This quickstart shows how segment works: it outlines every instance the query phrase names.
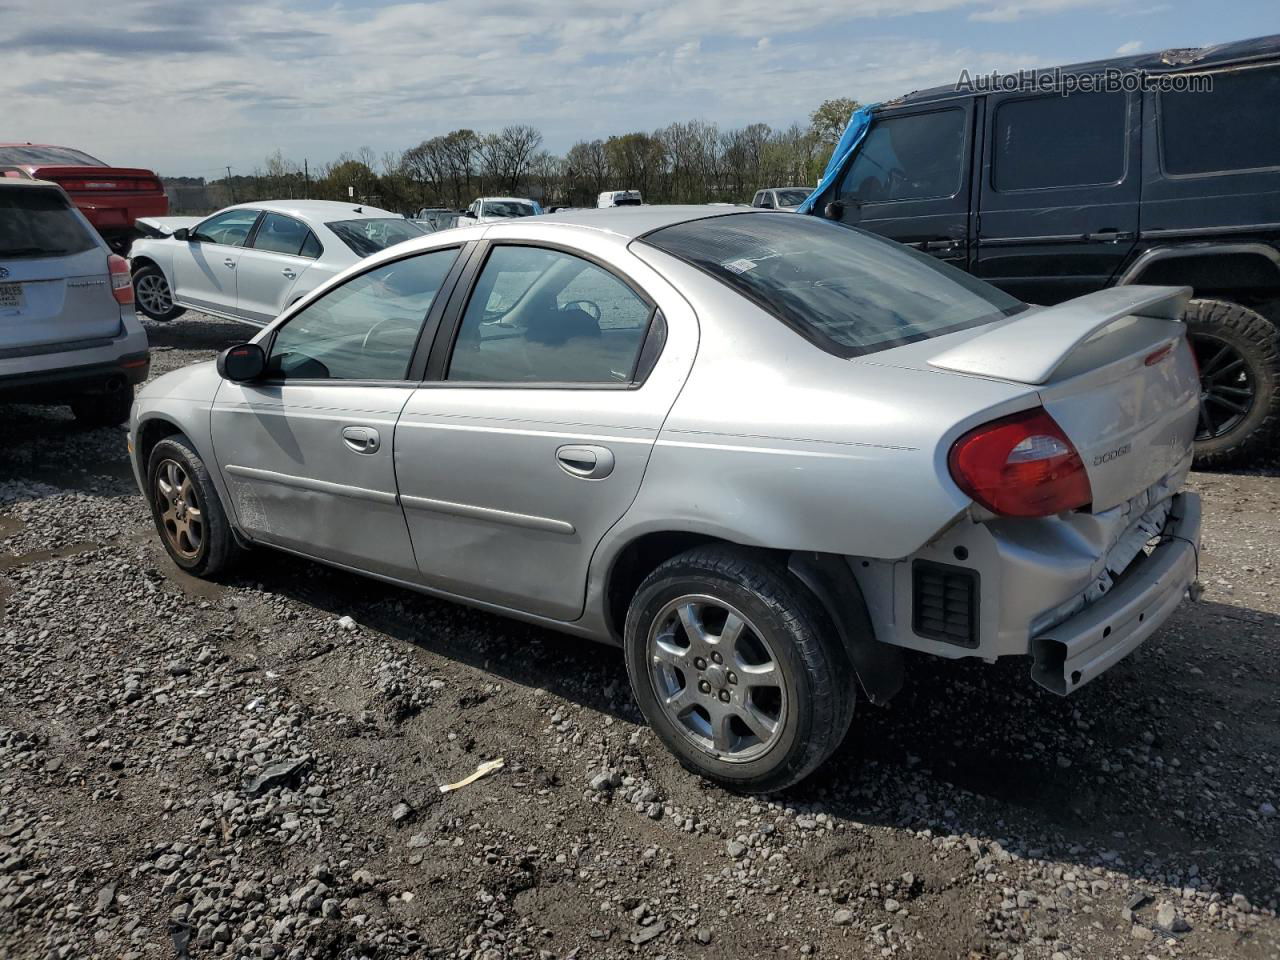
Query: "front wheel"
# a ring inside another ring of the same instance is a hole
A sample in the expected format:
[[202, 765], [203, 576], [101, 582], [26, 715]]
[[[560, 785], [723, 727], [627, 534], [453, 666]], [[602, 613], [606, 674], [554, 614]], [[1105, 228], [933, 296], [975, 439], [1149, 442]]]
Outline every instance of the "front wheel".
[[239, 552], [231, 527], [206, 467], [184, 436], [176, 435], [160, 440], [149, 454], [147, 472], [147, 490], [154, 521], [166, 550], [177, 565], [192, 574], [203, 577], [214, 576], [229, 567]]
[[730, 546], [693, 549], [662, 564], [642, 583], [630, 605], [625, 628], [625, 651], [628, 671], [637, 702], [654, 731], [686, 768], [732, 789], [749, 792], [771, 792], [791, 786], [811, 773], [840, 745], [852, 717], [855, 689], [851, 667], [820, 604], [784, 567], [767, 556]]
[[163, 272], [156, 266], [148, 264], [134, 272], [133, 279], [135, 302], [139, 310], [146, 316], [154, 320], [164, 322], [175, 319], [185, 313], [185, 309], [174, 305], [169, 284]]
[[1195, 441], [1196, 465], [1201, 468], [1243, 464], [1269, 450], [1280, 424], [1280, 352], [1276, 327], [1262, 315], [1241, 305], [1221, 300], [1192, 300], [1184, 315], [1189, 340], [1197, 360], [1201, 384], [1200, 410]]

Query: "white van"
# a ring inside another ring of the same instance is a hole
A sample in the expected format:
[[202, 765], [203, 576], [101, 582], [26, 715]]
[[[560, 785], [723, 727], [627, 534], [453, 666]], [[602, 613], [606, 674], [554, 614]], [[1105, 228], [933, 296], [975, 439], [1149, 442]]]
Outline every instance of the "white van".
[[640, 191], [630, 190], [622, 190], [618, 191], [607, 191], [599, 194], [596, 208], [609, 208], [623, 206], [633, 206], [642, 205], [643, 201]]

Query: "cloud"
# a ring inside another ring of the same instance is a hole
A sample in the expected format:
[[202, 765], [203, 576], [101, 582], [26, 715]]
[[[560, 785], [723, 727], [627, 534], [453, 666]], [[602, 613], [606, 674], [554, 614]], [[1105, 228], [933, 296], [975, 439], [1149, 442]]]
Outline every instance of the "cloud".
[[[5, 65], [0, 84], [7, 136], [82, 147], [113, 162], [150, 166], [171, 174], [210, 174], [226, 164], [249, 171], [274, 149], [315, 163], [368, 143], [380, 154], [462, 126], [484, 131], [526, 122], [542, 129], [548, 148], [562, 152], [575, 140], [701, 118], [730, 126], [759, 120], [780, 127], [805, 118], [821, 100], [842, 95], [874, 100], [953, 81], [965, 67], [972, 73], [1050, 65], [1063, 59], [1030, 27], [1021, 38], [964, 21], [1029, 18], [1120, 5], [1119, 0], [794, 0], [784, 11], [775, 0], [739, 0], [728, 17], [721, 0], [653, 0], [624, 10], [611, 0], [220, 0], [218, 5], [170, 0], [113, 0], [108, 27], [100, 5], [86, 0], [43, 0], [6, 9], [0, 40]], [[1100, 19], [1097, 44], [1081, 48], [1075, 59], [1103, 55], [1124, 37], [1107, 35]], [[123, 125], [102, 103], [132, 104], [137, 122]]]
[[1115, 50], [1115, 55], [1122, 56], [1136, 54], [1142, 51], [1144, 48], [1143, 42], [1139, 40], [1134, 40], [1123, 43]]

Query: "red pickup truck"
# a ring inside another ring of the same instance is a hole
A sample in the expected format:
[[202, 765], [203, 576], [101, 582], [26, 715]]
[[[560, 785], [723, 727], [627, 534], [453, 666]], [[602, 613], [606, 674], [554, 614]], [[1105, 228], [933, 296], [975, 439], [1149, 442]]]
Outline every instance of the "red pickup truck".
[[0, 176], [5, 176], [7, 171], [57, 183], [62, 187], [89, 221], [117, 252], [123, 252], [131, 242], [135, 222], [139, 217], [165, 216], [170, 206], [161, 182], [154, 172], [146, 169], [113, 167], [81, 151], [67, 147], [26, 143], [0, 143]]

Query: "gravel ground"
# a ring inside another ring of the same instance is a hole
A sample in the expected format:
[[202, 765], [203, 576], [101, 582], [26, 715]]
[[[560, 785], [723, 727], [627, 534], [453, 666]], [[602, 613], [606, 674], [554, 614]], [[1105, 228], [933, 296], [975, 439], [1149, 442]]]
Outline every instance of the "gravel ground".
[[[885, 710], [861, 704], [845, 746], [815, 778], [772, 801], [734, 796], [685, 774], [643, 725], [629, 695], [620, 653], [278, 555], [254, 554], [236, 577], [218, 585], [187, 578], [165, 558], [127, 467], [123, 429], [81, 430], [61, 408], [6, 408], [0, 442], [0, 957], [161, 957], [740, 958], [745, 956], [979, 958], [1255, 958], [1279, 956], [1280, 806], [1280, 482], [1274, 471], [1194, 476], [1206, 500], [1205, 603], [1184, 606], [1143, 650], [1069, 700], [1034, 688], [1025, 662], [951, 664], [916, 658], [906, 690]], [[211, 355], [245, 329], [194, 315], [151, 329], [156, 374]], [[506, 767], [451, 794], [437, 790], [498, 756]]]

